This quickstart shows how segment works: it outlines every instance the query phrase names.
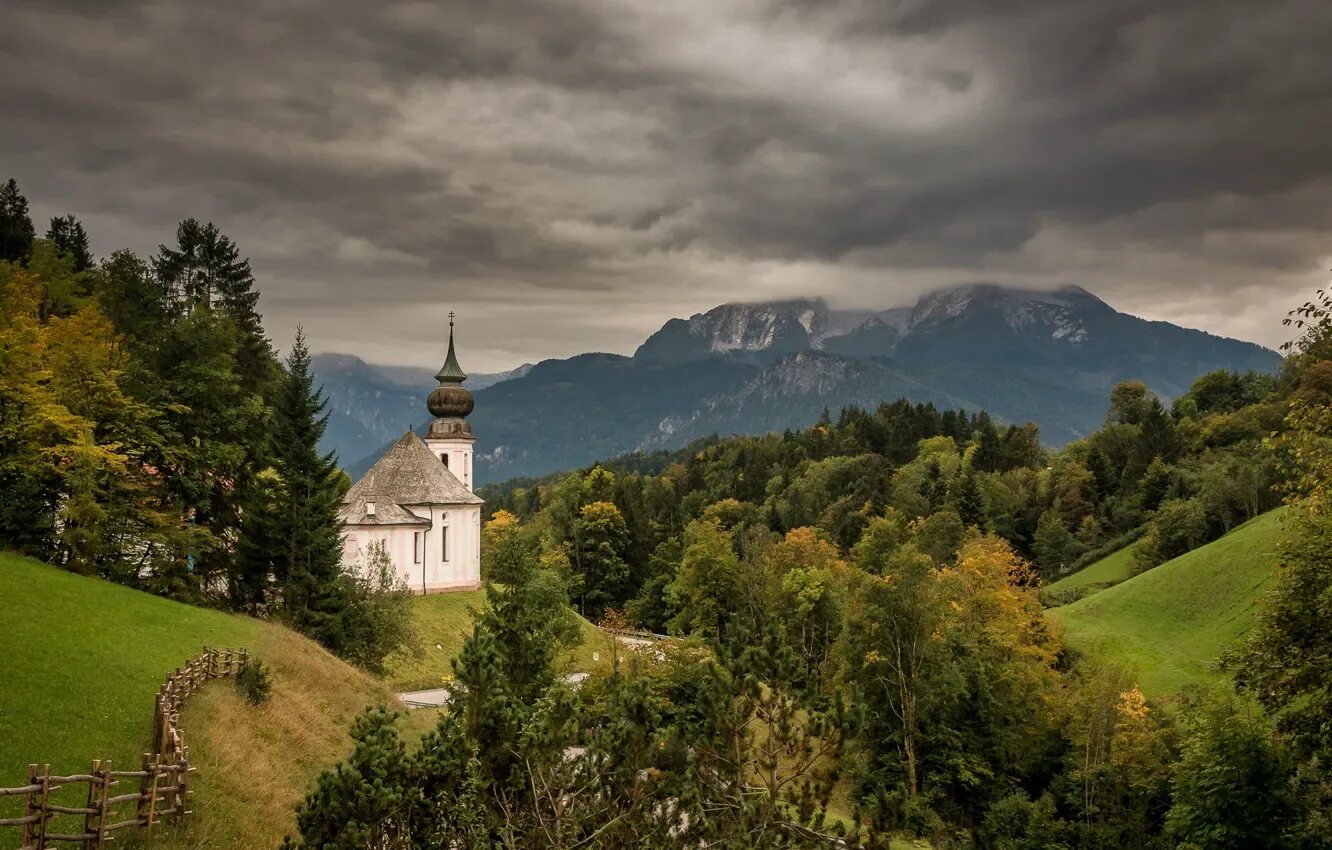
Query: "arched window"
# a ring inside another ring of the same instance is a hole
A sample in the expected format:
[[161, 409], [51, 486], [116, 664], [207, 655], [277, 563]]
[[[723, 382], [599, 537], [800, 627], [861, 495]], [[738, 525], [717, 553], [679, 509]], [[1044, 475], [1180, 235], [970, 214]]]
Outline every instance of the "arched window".
[[441, 453], [441, 460], [444, 466], [447, 468], [449, 467], [449, 461], [447, 453]]

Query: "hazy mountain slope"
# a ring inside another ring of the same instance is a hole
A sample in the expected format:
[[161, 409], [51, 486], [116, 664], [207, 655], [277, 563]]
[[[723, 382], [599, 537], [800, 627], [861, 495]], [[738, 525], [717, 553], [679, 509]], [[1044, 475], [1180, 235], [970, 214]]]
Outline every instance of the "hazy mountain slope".
[[[321, 445], [324, 451], [335, 451], [345, 468], [353, 466], [363, 458], [401, 436], [404, 431], [428, 420], [424, 399], [436, 384], [433, 376], [436, 370], [416, 367], [370, 365], [352, 354], [322, 353], [313, 356], [313, 367], [317, 383], [322, 383], [329, 406], [329, 422]], [[506, 372], [469, 375], [467, 386], [474, 392], [511, 378], [524, 376], [532, 369], [531, 363]]]
[[[1167, 398], [1183, 393], [1198, 375], [1217, 368], [1275, 370], [1281, 358], [1260, 346], [1124, 314], [1077, 286], [1048, 291], [971, 283], [927, 294], [912, 306], [876, 311], [833, 311], [820, 299], [799, 299], [760, 304], [726, 304], [685, 319], [670, 319], [629, 357], [598, 354], [546, 361], [490, 387], [469, 379], [477, 404], [471, 419], [478, 435], [476, 479], [482, 483], [520, 475], [537, 475], [640, 449], [673, 448], [712, 433], [750, 433], [808, 426], [825, 407], [834, 413], [846, 405], [872, 406], [901, 397], [948, 407], [981, 409], [1012, 423], [1037, 422], [1047, 443], [1059, 446], [1100, 426], [1110, 388], [1120, 380], [1137, 377]], [[419, 427], [429, 419], [422, 406], [427, 384], [404, 391], [384, 371], [342, 359], [328, 387], [334, 412], [329, 439], [355, 476], [411, 423]]]

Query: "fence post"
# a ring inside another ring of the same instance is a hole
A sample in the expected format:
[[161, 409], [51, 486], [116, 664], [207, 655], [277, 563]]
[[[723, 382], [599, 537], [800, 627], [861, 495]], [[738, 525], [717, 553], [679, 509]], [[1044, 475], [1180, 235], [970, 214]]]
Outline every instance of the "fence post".
[[[40, 810], [37, 804], [39, 791], [30, 790], [25, 796], [24, 817], [28, 822], [24, 824], [20, 847], [37, 846], [32, 842], [37, 831], [34, 827], [36, 821], [31, 820], [34, 816], [38, 815]], [[30, 787], [38, 785], [39, 781], [38, 764], [28, 764], [27, 785]]]
[[49, 810], [50, 778], [51, 773], [49, 764], [44, 764], [41, 780], [42, 785], [38, 826], [37, 845], [38, 850], [44, 850], [47, 846], [47, 825], [51, 814]]
[[116, 783], [112, 776], [112, 761], [107, 759], [104, 763], [101, 779], [101, 796], [97, 821], [95, 850], [103, 850], [106, 839], [106, 833], [105, 829], [107, 822], [111, 787]]
[[180, 762], [181, 766], [179, 785], [179, 818], [183, 819], [186, 814], [188, 814], [187, 808], [188, 802], [188, 775], [190, 771], [188, 753], [188, 747], [186, 746], [181, 748]]
[[150, 825], [149, 821], [150, 805], [150, 797], [154, 789], [153, 775], [154, 767], [149, 753], [143, 753], [141, 761], [142, 774], [139, 785], [139, 798], [136, 804], [135, 817], [139, 824], [140, 828], [146, 828]]
[[101, 810], [97, 800], [97, 793], [100, 782], [101, 760], [92, 760], [90, 772], [92, 778], [88, 783], [88, 789], [83, 832], [84, 838], [83, 845], [86, 850], [94, 850], [95, 831], [99, 828], [96, 813]]

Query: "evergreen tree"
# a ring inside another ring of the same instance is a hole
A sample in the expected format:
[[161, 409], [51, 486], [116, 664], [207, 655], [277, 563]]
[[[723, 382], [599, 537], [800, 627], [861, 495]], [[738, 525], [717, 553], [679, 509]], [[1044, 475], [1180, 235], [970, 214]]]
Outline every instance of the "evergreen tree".
[[1039, 521], [1034, 540], [1034, 552], [1036, 560], [1047, 577], [1058, 576], [1071, 567], [1080, 553], [1081, 547], [1077, 540], [1064, 524], [1057, 509], [1052, 509], [1044, 512]]
[[6, 183], [0, 186], [0, 261], [19, 263], [26, 262], [31, 252], [35, 236], [35, 231], [28, 209], [28, 201], [20, 192], [16, 180], [11, 177]]
[[73, 268], [76, 273], [88, 271], [93, 265], [93, 259], [90, 248], [89, 238], [82, 225], [73, 214], [62, 217], [52, 217], [46, 236], [54, 245], [58, 253], [69, 256], [73, 262]]
[[347, 588], [342, 578], [342, 525], [339, 512], [347, 484], [333, 455], [321, 453], [318, 444], [326, 427], [328, 416], [321, 388], [315, 388], [309, 353], [303, 333], [299, 328], [286, 364], [286, 376], [277, 394], [276, 417], [272, 447], [273, 464], [280, 478], [272, 534], [282, 545], [273, 567], [284, 613], [296, 626], [336, 652], [343, 648], [348, 635], [340, 618], [349, 605]]
[[201, 225], [196, 219], [186, 219], [178, 225], [174, 249], [161, 244], [152, 265], [175, 310], [187, 312], [197, 307], [214, 308], [229, 318], [241, 332], [238, 371], [247, 390], [261, 392], [274, 383], [277, 371], [271, 348], [263, 331], [261, 317], [257, 311], [258, 293], [248, 259], [241, 258], [238, 247], [212, 223]]
[[987, 525], [985, 501], [978, 482], [976, 476], [970, 474], [960, 478], [958, 498], [958, 513], [965, 525], [974, 526], [984, 531]]
[[976, 440], [976, 451], [973, 461], [974, 468], [980, 471], [990, 472], [998, 470], [1002, 460], [1001, 453], [1001, 442], [994, 424], [989, 415], [983, 412], [978, 416], [979, 424]]

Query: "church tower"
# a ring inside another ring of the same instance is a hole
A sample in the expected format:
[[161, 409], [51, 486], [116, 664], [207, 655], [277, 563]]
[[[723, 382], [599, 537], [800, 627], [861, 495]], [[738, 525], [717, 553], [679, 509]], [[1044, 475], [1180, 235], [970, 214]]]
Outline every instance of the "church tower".
[[472, 472], [474, 435], [470, 425], [464, 418], [474, 410], [474, 400], [470, 392], [461, 385], [468, 378], [458, 363], [454, 342], [454, 313], [450, 312], [449, 344], [445, 363], [435, 377], [439, 384], [428, 396], [427, 407], [434, 417], [424, 441], [429, 449], [470, 492], [474, 489]]

